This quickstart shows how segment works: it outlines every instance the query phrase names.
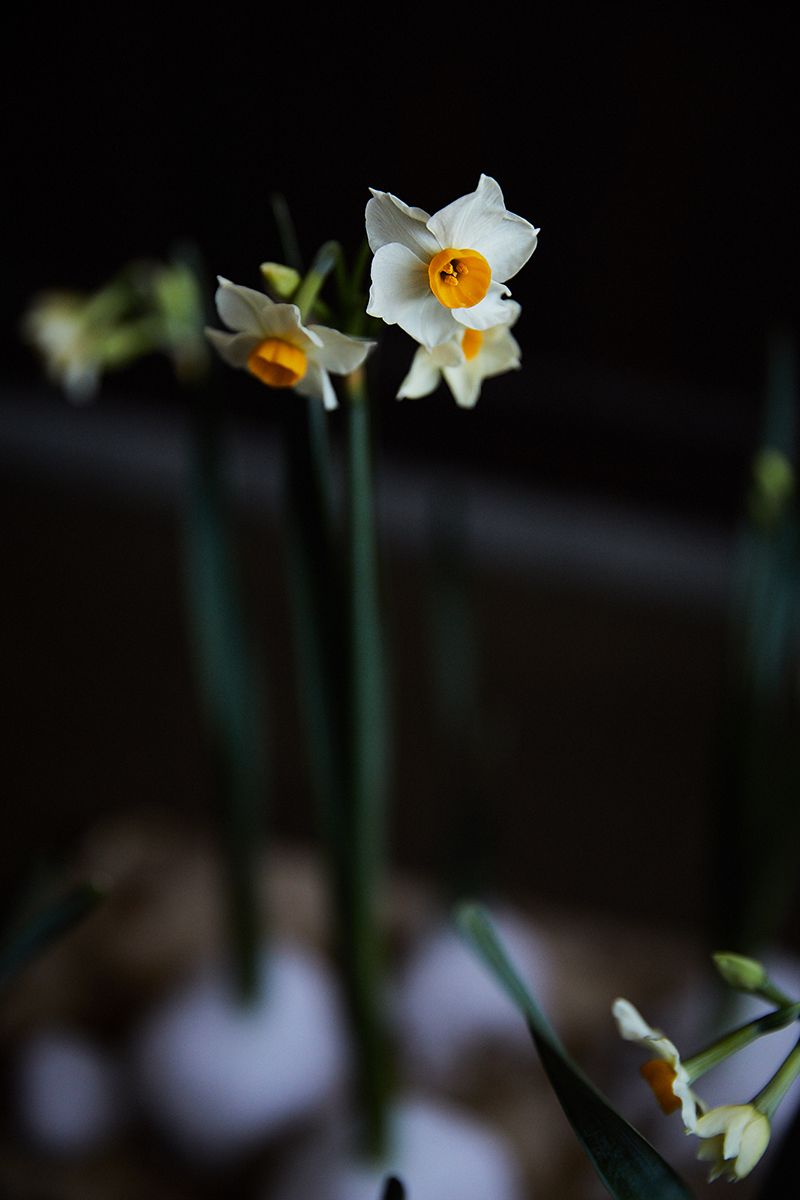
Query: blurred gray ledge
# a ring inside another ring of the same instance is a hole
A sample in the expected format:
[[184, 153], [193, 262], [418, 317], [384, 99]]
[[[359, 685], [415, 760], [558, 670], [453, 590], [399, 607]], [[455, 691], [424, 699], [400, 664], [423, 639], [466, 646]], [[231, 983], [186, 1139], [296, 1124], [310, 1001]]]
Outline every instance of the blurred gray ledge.
[[[600, 497], [564, 495], [515, 482], [505, 485], [471, 470], [410, 463], [384, 452], [378, 465], [377, 480], [380, 529], [389, 547], [399, 552], [423, 553], [429, 548], [432, 504], [445, 493], [458, 494], [463, 505], [470, 553], [481, 567], [601, 589], [616, 594], [678, 605], [720, 607], [729, 596], [734, 549], [732, 532], [703, 517], [670, 516]], [[113, 497], [115, 502], [149, 506], [179, 506], [188, 477], [189, 433], [184, 415], [169, 408], [157, 412], [132, 402], [71, 407], [52, 389], [49, 401], [5, 396], [0, 407], [0, 463], [4, 472], [92, 495]], [[231, 494], [237, 507], [281, 519], [281, 452], [274, 430], [255, 429], [233, 421], [230, 426], [228, 447]]]

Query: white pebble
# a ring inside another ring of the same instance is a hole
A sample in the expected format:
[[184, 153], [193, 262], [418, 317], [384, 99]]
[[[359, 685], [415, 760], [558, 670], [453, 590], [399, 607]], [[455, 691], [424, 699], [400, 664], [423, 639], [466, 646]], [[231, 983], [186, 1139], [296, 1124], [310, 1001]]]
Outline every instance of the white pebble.
[[[437, 1085], [448, 1084], [473, 1049], [489, 1043], [496, 1047], [506, 1047], [512, 1054], [531, 1054], [531, 1040], [525, 1021], [483, 962], [451, 925], [442, 922], [421, 938], [412, 949], [397, 981], [391, 1003], [402, 1056], [412, 1077]], [[492, 921], [511, 959], [540, 1002], [547, 1008], [551, 971], [546, 952], [534, 930], [521, 918], [508, 910], [492, 913]]]
[[283, 946], [261, 956], [260, 969], [262, 985], [258, 1000], [244, 1008], [235, 999], [229, 979], [219, 970], [209, 970], [190, 981], [152, 1014], [133, 1040], [133, 1066], [141, 1097], [152, 1119], [188, 1157], [207, 1162], [227, 1160], [319, 1108], [341, 1087], [347, 1066], [346, 1044], [337, 994], [329, 972], [320, 960], [301, 950]]
[[63, 1030], [49, 1030], [32, 1036], [19, 1049], [16, 1080], [19, 1121], [25, 1135], [35, 1145], [46, 1152], [67, 1156], [79, 1156], [100, 1147], [118, 1130], [126, 1114], [127, 1104], [119, 1067], [113, 1057], [81, 1035]]
[[355, 1158], [341, 1132], [309, 1146], [301, 1147], [270, 1194], [271, 1200], [380, 1200], [383, 1183], [388, 1174], [396, 1174], [404, 1183], [408, 1200], [522, 1200], [524, 1193], [521, 1171], [509, 1145], [502, 1136], [452, 1106], [424, 1099], [407, 1099], [396, 1104], [389, 1115], [390, 1148], [382, 1164], [366, 1164]]

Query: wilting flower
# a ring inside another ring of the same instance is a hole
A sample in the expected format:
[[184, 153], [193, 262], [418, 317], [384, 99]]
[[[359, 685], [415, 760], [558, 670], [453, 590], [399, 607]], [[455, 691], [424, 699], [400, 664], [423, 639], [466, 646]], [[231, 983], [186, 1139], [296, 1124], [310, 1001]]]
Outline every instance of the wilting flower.
[[689, 1074], [681, 1062], [680, 1054], [674, 1044], [659, 1031], [649, 1026], [631, 1003], [623, 999], [616, 999], [612, 1007], [612, 1013], [617, 1023], [620, 1035], [626, 1040], [637, 1042], [655, 1055], [640, 1068], [640, 1073], [653, 1091], [663, 1111], [668, 1114], [681, 1108], [683, 1124], [688, 1131], [695, 1132], [698, 1110], [702, 1112], [706, 1105], [691, 1091]]
[[215, 299], [219, 316], [233, 333], [206, 328], [207, 336], [226, 362], [233, 367], [244, 368], [269, 387], [280, 389], [292, 388], [303, 395], [322, 400], [327, 409], [337, 408], [337, 398], [328, 373], [347, 375], [362, 364], [374, 343], [348, 336], [324, 326], [303, 324], [299, 308], [294, 304], [276, 303], [264, 294], [220, 277]]
[[724, 1175], [730, 1182], [742, 1179], [751, 1171], [764, 1154], [770, 1138], [771, 1129], [769, 1118], [752, 1104], [718, 1106], [710, 1110], [698, 1120], [694, 1132], [700, 1138], [707, 1139], [698, 1151], [698, 1158], [712, 1163], [709, 1179], [714, 1180]]
[[[434, 391], [443, 377], [458, 405], [465, 408], [473, 408], [479, 397], [483, 380], [520, 367], [520, 349], [507, 324], [486, 330], [463, 329], [448, 342], [430, 349], [420, 346], [415, 355], [411, 367], [398, 392], [398, 399], [426, 396]], [[510, 300], [506, 306], [512, 310], [512, 324], [519, 314], [520, 306]]]
[[22, 327], [23, 337], [42, 357], [48, 377], [63, 388], [71, 399], [81, 403], [89, 400], [96, 392], [102, 368], [102, 349], [89, 318], [89, 297], [78, 293], [63, 291], [55, 291], [42, 294], [33, 301], [23, 320]]
[[461, 197], [432, 216], [421, 209], [410, 207], [391, 194], [374, 190], [366, 208], [367, 237], [373, 253], [372, 282], [367, 313], [399, 326], [430, 350], [468, 329], [482, 331], [513, 322], [513, 315], [503, 298], [511, 293], [504, 283], [515, 275], [535, 251], [538, 231], [529, 222], [506, 209], [501, 189], [495, 180], [482, 174], [476, 191]]

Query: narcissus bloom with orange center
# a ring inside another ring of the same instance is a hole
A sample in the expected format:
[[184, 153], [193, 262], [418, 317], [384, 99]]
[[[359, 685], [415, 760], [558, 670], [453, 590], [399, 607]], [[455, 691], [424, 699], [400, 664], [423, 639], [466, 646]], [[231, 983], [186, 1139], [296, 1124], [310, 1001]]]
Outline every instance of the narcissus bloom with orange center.
[[612, 1007], [612, 1012], [617, 1024], [620, 1035], [625, 1039], [637, 1042], [653, 1055], [641, 1068], [641, 1074], [651, 1088], [663, 1112], [668, 1113], [681, 1109], [683, 1123], [687, 1131], [696, 1132], [699, 1114], [705, 1110], [705, 1106], [690, 1088], [691, 1081], [674, 1044], [659, 1031], [649, 1026], [631, 1003], [623, 999], [616, 999]]
[[290, 304], [275, 303], [265, 294], [219, 277], [216, 301], [219, 316], [232, 333], [206, 328], [206, 335], [225, 361], [231, 366], [245, 369], [268, 387], [280, 390], [292, 388], [302, 395], [322, 400], [327, 410], [337, 408], [337, 397], [328, 373], [346, 375], [360, 367], [375, 342], [348, 336], [336, 330], [315, 324], [303, 325], [298, 306]]
[[389, 193], [373, 190], [366, 209], [367, 238], [374, 255], [368, 314], [398, 325], [428, 350], [445, 343], [466, 329], [481, 331], [512, 323], [513, 317], [504, 298], [510, 294], [505, 282], [517, 273], [536, 249], [538, 230], [526, 220], [506, 210], [501, 189], [495, 180], [482, 174], [477, 189], [430, 216], [425, 210], [409, 206]]
[[[417, 351], [410, 369], [398, 392], [398, 399], [422, 397], [433, 393], [443, 377], [459, 407], [473, 408], [479, 397], [483, 380], [520, 367], [520, 347], [510, 331], [509, 324], [483, 331], [464, 328], [450, 341], [430, 350], [421, 345]], [[511, 312], [512, 323], [517, 319], [521, 306], [509, 300], [507, 306]]]

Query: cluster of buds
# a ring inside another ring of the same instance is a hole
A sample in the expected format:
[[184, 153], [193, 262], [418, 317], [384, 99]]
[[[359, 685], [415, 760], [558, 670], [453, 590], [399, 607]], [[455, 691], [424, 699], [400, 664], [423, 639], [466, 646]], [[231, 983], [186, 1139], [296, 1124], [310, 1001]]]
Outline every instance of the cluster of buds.
[[181, 383], [202, 379], [208, 367], [208, 349], [202, 336], [203, 310], [201, 286], [194, 270], [184, 260], [167, 263], [147, 260], [128, 264], [112, 280], [94, 292], [46, 291], [33, 299], [22, 321], [22, 337], [40, 354], [49, 378], [63, 389], [76, 404], [93, 400], [104, 373], [128, 366], [153, 352], [167, 354]]
[[794, 1002], [775, 985], [760, 962], [738, 954], [720, 953], [713, 956], [715, 964], [724, 981], [736, 990], [759, 997], [773, 1006], [767, 1013], [730, 1032], [689, 1058], [682, 1059], [675, 1045], [662, 1032], [649, 1026], [632, 1004], [620, 997], [611, 1008], [622, 1038], [641, 1044], [652, 1055], [639, 1070], [666, 1114], [680, 1110], [686, 1132], [702, 1139], [697, 1158], [711, 1163], [709, 1179], [724, 1177], [734, 1182], [747, 1176], [761, 1159], [770, 1140], [773, 1115], [800, 1071], [800, 1041], [764, 1087], [748, 1101], [709, 1108], [693, 1089], [694, 1082], [718, 1064], [766, 1034], [787, 1027], [800, 1017], [800, 1002]]

